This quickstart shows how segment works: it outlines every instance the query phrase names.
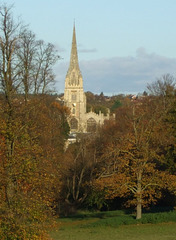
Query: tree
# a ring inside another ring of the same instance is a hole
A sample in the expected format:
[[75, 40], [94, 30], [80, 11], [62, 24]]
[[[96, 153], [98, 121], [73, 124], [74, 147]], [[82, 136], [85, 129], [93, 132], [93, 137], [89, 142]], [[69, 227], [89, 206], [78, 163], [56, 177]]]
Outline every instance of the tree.
[[122, 106], [122, 104], [119, 100], [115, 100], [114, 104], [112, 105], [111, 110], [113, 113], [118, 107]]
[[149, 93], [157, 100], [157, 103], [159, 107], [163, 117], [163, 127], [162, 131], [167, 129], [165, 136], [165, 140], [163, 137], [163, 143], [161, 147], [160, 148], [160, 153], [162, 153], [163, 158], [161, 164], [161, 165], [163, 169], [171, 171], [169, 172], [175, 174], [175, 120], [175, 98], [176, 92], [175, 88], [176, 84], [175, 78], [171, 75], [169, 74], [165, 74], [167, 75], [164, 75], [155, 82], [149, 85], [148, 86]]
[[1, 186], [0, 191], [1, 201], [0, 206], [1, 218], [0, 225], [1, 223], [0, 233], [1, 239], [13, 239], [15, 233], [17, 237], [22, 237], [26, 239], [35, 239], [34, 235], [38, 236], [41, 235], [42, 225], [52, 214], [55, 207], [56, 200], [60, 193], [61, 184], [60, 163], [63, 158], [64, 144], [68, 130], [65, 123], [68, 110], [64, 106], [60, 106], [57, 102], [53, 102], [53, 97], [34, 96], [28, 103], [27, 108], [24, 101], [21, 103], [19, 98], [16, 102], [11, 131], [13, 138], [13, 151], [9, 157], [8, 152], [8, 144], [7, 127], [8, 123], [5, 118], [3, 107], [5, 102], [0, 102], [0, 117], [1, 121], [0, 130], [0, 184]]
[[51, 88], [54, 83], [54, 76], [52, 68], [53, 66], [59, 58], [56, 50], [53, 44], [49, 43], [47, 44], [43, 41], [38, 41], [35, 36], [32, 32], [25, 28], [20, 34], [20, 38], [19, 40], [18, 47], [16, 50], [18, 65], [19, 78], [22, 84], [21, 91], [25, 91], [25, 101], [27, 102], [28, 97], [29, 93], [40, 94], [44, 94], [48, 92]]
[[[139, 101], [132, 104], [126, 108], [124, 107], [119, 109], [116, 116], [116, 121], [104, 129], [107, 133], [106, 137], [108, 140], [105, 145], [103, 154], [101, 157], [103, 163], [97, 182], [101, 189], [105, 189], [108, 198], [113, 198], [117, 196], [129, 196], [128, 203], [136, 205], [136, 218], [140, 220], [142, 212], [142, 206], [145, 207], [151, 203], [155, 203], [157, 198], [159, 198], [161, 195], [159, 190], [166, 185], [168, 173], [158, 168], [157, 163], [161, 160], [160, 149], [162, 139], [167, 130], [162, 128], [163, 126], [163, 116], [157, 103], [154, 98], [146, 97], [143, 101]], [[161, 135], [160, 129], [163, 131], [163, 135]]]
[[96, 165], [96, 157], [95, 150], [93, 142], [92, 135], [86, 136], [81, 136], [78, 143], [77, 141], [75, 144], [70, 144], [64, 155], [64, 161], [62, 161], [60, 171], [61, 171], [62, 187], [62, 192], [60, 201], [65, 203], [65, 212], [73, 212], [84, 203], [90, 191], [92, 183], [93, 177], [93, 172]]
[[174, 98], [173, 98], [175, 90], [175, 86], [176, 82], [174, 77], [173, 76], [169, 74], [165, 74], [156, 81], [151, 84], [148, 84], [147, 86], [149, 94], [153, 96], [157, 97], [158, 101], [159, 99], [161, 103], [164, 111], [167, 111], [172, 104]]
[[24, 92], [25, 96], [25, 101], [27, 104], [27, 102], [29, 95], [34, 87], [34, 82], [33, 78], [35, 65], [35, 57], [37, 49], [37, 42], [35, 36], [35, 34], [25, 28], [20, 34], [20, 38], [18, 42], [18, 46], [16, 50], [17, 59], [18, 63], [19, 78], [21, 83], [21, 92]]
[[15, 50], [18, 38], [19, 38], [20, 23], [15, 24], [13, 20], [11, 12], [11, 8], [7, 8], [5, 5], [0, 8], [0, 54], [1, 58], [0, 59], [0, 72], [1, 88], [5, 98], [3, 104], [2, 110], [1, 110], [5, 117], [4, 120], [1, 116], [1, 118], [5, 123], [5, 132], [4, 136], [5, 142], [5, 150], [4, 152], [7, 163], [3, 165], [6, 166], [5, 172], [10, 176], [11, 176], [6, 186], [6, 198], [9, 206], [10, 203], [11, 193], [15, 191], [11, 188], [14, 188], [13, 179], [11, 170], [12, 168], [11, 166], [14, 153], [14, 144], [15, 140], [14, 131], [15, 124], [14, 117], [14, 97], [19, 83], [17, 78], [18, 72], [16, 72], [16, 68], [17, 64], [15, 60]]
[[57, 54], [57, 52], [53, 44], [50, 43], [46, 44], [42, 41], [38, 41], [38, 46], [36, 54], [35, 63], [35, 67], [33, 76], [34, 80], [34, 94], [42, 93], [43, 95], [48, 89], [48, 87], [54, 83], [54, 79], [55, 77], [53, 73], [52, 68], [53, 66], [60, 57]]
[[[36, 74], [34, 67], [34, 61], [35, 57], [34, 50], [36, 46], [35, 37], [30, 31], [25, 31], [20, 22], [15, 24], [10, 7], [4, 5], [0, 7], [0, 87], [1, 91], [0, 106], [0, 185], [0, 198], [1, 196], [0, 211], [1, 216], [0, 223], [0, 235], [1, 239], [42, 239], [42, 224], [52, 213], [56, 196], [59, 191], [58, 158], [62, 156], [64, 142], [68, 129], [66, 129], [66, 115], [67, 109], [47, 102], [44, 94], [37, 96], [28, 96], [34, 89], [35, 83], [31, 77]], [[53, 77], [52, 68], [54, 49], [51, 45], [47, 45], [40, 70], [40, 82], [37, 93], [45, 93], [48, 84]], [[59, 147], [52, 143], [61, 141]]]
[[18, 76], [17, 66], [18, 64], [16, 61], [15, 51], [20, 34], [21, 24], [20, 22], [16, 23], [13, 20], [12, 14], [11, 11], [11, 7], [7, 7], [4, 5], [0, 7], [0, 69], [1, 87], [3, 92], [4, 92], [7, 103], [10, 109], [11, 109], [12, 102], [12, 98], [16, 91], [19, 85]]

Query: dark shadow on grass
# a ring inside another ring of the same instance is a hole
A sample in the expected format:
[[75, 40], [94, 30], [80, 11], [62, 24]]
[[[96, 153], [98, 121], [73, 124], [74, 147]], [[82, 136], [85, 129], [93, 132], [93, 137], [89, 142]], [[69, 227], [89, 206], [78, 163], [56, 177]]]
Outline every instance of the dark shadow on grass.
[[118, 217], [127, 216], [132, 215], [130, 216], [134, 217], [131, 209], [126, 209], [128, 210], [120, 210], [112, 211], [96, 212], [87, 212], [75, 213], [68, 216], [61, 216], [62, 219], [66, 218], [69, 219], [78, 220], [94, 218], [103, 219]]
[[166, 206], [168, 207], [154, 206], [156, 207], [152, 207], [149, 209], [145, 209], [144, 208], [143, 213], [156, 213], [165, 212], [169, 212], [174, 210], [174, 207], [172, 207]]

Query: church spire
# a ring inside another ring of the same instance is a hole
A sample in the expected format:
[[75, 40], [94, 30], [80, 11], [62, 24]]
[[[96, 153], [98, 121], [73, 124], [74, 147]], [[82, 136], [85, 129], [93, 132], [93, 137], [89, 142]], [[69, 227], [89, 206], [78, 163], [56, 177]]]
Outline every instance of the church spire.
[[79, 66], [78, 57], [77, 48], [76, 37], [75, 24], [74, 22], [73, 30], [72, 45], [71, 52], [70, 63], [68, 71], [66, 76], [65, 85], [66, 86], [68, 87], [71, 86], [82, 88], [83, 87], [83, 83], [82, 76]]
[[70, 62], [70, 69], [76, 68], [75, 69], [79, 70], [78, 56], [77, 51], [76, 35], [75, 27], [75, 23], [74, 22], [73, 30], [72, 45], [71, 53]]

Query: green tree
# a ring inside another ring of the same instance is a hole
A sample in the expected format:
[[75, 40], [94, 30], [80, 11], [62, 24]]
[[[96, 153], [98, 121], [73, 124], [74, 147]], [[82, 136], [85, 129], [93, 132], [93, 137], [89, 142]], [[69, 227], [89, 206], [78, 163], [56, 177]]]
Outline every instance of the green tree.
[[122, 106], [122, 104], [119, 100], [115, 100], [114, 104], [112, 105], [111, 110], [113, 112], [118, 108], [121, 106]]

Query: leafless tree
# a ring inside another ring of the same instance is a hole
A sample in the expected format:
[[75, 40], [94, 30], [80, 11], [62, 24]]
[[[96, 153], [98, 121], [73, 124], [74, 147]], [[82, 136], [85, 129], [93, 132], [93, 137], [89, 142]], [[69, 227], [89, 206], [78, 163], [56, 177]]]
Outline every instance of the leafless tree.
[[19, 22], [15, 23], [11, 11], [11, 7], [7, 7], [4, 5], [0, 7], [0, 79], [1, 89], [4, 93], [8, 104], [11, 105], [12, 97], [12, 96], [16, 91], [19, 85], [19, 83], [17, 67], [18, 64], [15, 52], [16, 47], [20, 37], [20, 33], [22, 25], [21, 22]]
[[165, 111], [167, 111], [171, 104], [174, 99], [174, 97], [173, 97], [175, 93], [176, 80], [174, 76], [169, 74], [166, 74], [162, 76], [154, 82], [150, 84], [148, 84], [147, 88], [150, 95], [157, 97], [158, 97], [158, 101], [159, 99], [161, 104], [162, 104], [164, 112]]
[[34, 64], [37, 47], [37, 44], [35, 36], [36, 35], [27, 29], [23, 29], [25, 30], [20, 34], [20, 38], [18, 46], [16, 49], [16, 51], [18, 62], [19, 78], [21, 85], [21, 91], [24, 92], [25, 96], [25, 102], [27, 102], [28, 96], [28, 95], [31, 91], [32, 85], [34, 80], [33, 79], [33, 72], [35, 68], [35, 62]]
[[57, 54], [57, 52], [53, 44], [50, 43], [46, 44], [42, 41], [38, 41], [37, 48], [37, 52], [36, 52], [34, 68], [33, 74], [34, 84], [33, 90], [34, 94], [42, 93], [42, 94], [46, 92], [48, 89], [48, 87], [54, 83], [54, 79], [56, 77], [54, 76], [52, 68], [53, 66], [59, 58], [59, 57]]

